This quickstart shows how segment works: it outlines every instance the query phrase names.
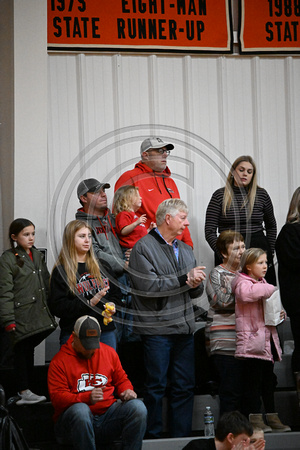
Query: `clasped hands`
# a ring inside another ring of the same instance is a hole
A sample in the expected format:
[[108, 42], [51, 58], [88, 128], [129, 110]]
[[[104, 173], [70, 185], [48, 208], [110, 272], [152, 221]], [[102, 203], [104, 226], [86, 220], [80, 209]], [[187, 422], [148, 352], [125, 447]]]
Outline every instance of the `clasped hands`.
[[189, 271], [187, 275], [187, 279], [186, 284], [191, 288], [195, 288], [197, 287], [205, 280], [206, 276], [205, 272], [202, 270], [206, 268], [205, 266], [197, 266]]

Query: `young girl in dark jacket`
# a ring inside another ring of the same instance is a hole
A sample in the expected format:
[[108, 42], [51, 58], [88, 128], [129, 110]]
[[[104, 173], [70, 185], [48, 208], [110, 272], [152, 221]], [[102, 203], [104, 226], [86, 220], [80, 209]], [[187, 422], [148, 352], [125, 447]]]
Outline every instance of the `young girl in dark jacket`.
[[49, 273], [41, 253], [34, 247], [35, 237], [35, 227], [31, 221], [23, 218], [18, 218], [11, 223], [9, 230], [9, 236], [11, 248], [3, 253], [0, 259], [0, 323], [11, 337], [14, 348], [14, 370], [19, 398], [16, 402], [17, 405], [38, 403], [46, 400], [46, 397], [34, 394], [30, 389], [32, 382], [32, 372], [34, 365], [34, 349], [39, 344], [56, 328], [56, 323], [48, 308], [47, 300], [49, 281]]

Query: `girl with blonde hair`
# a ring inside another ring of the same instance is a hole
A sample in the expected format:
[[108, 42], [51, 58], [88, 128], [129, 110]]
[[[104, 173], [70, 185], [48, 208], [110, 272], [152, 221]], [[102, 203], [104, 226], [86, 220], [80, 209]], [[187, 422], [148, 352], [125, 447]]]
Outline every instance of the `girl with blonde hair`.
[[[147, 220], [146, 213], [140, 216], [135, 212], [141, 207], [142, 199], [139, 193], [139, 188], [131, 185], [126, 185], [119, 188], [114, 195], [114, 206], [113, 211], [116, 216], [116, 231], [119, 238], [120, 245], [126, 249], [132, 248], [137, 241], [142, 237], [146, 235], [148, 231], [145, 225]], [[150, 229], [156, 225], [151, 223]]]
[[[274, 431], [279, 432], [291, 431], [290, 427], [282, 424], [275, 410], [274, 395], [274, 361], [280, 361], [282, 352], [276, 327], [265, 324], [263, 302], [271, 296], [276, 289], [274, 285], [267, 283], [265, 277], [268, 268], [266, 251], [259, 248], [250, 248], [245, 251], [241, 260], [241, 271], [232, 283], [232, 291], [235, 297], [236, 335], [236, 346], [235, 357], [243, 360], [243, 402], [242, 411], [254, 426], [261, 428], [266, 432]], [[267, 425], [265, 424], [261, 411], [261, 396], [263, 399]], [[284, 310], [280, 316], [285, 317]]]
[[208, 243], [215, 253], [215, 265], [220, 264], [222, 260], [216, 246], [217, 234], [225, 230], [234, 230], [239, 232], [244, 236], [246, 247], [257, 247], [262, 248], [267, 251], [269, 264], [267, 278], [270, 283], [276, 285], [276, 278], [273, 260], [277, 230], [276, 220], [274, 214], [272, 202], [266, 190], [258, 186], [257, 181], [257, 171], [255, 163], [251, 156], [241, 156], [234, 161], [231, 167], [227, 178], [225, 187], [219, 189], [213, 193], [206, 212], [205, 229], [205, 237]]
[[[101, 274], [99, 266], [94, 254], [92, 244], [92, 230], [86, 221], [78, 220], [73, 220], [67, 224], [64, 230], [62, 248], [52, 272], [50, 284], [50, 290], [49, 303], [51, 311], [56, 317], [60, 318], [59, 324], [61, 329], [60, 340], [60, 344], [63, 345], [71, 335], [75, 323], [78, 318], [84, 315], [89, 315], [95, 317], [98, 321], [101, 327], [101, 342], [106, 343], [116, 349], [116, 343], [115, 324], [111, 321], [106, 325], [103, 320], [105, 312], [105, 304], [108, 302], [121, 302], [121, 292], [114, 284], [110, 284], [108, 278], [104, 278]], [[106, 274], [111, 271], [110, 267], [101, 267]]]

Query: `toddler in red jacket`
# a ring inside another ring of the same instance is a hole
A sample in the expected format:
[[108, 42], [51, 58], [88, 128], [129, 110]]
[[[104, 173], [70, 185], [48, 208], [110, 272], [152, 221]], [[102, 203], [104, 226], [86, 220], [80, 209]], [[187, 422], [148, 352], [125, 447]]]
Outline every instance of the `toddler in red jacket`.
[[147, 220], [146, 213], [139, 216], [135, 212], [141, 207], [142, 201], [138, 187], [126, 185], [117, 190], [114, 196], [114, 214], [116, 214], [116, 230], [121, 246], [127, 249], [133, 247], [135, 243], [156, 225], [152, 223], [147, 231], [145, 224]]
[[[276, 378], [273, 371], [275, 360], [281, 360], [281, 350], [276, 326], [265, 326], [263, 301], [271, 296], [276, 288], [264, 280], [267, 270], [267, 256], [265, 250], [257, 248], [250, 248], [244, 252], [241, 261], [241, 271], [232, 283], [232, 291], [235, 297], [236, 333], [236, 349], [235, 356], [243, 359], [243, 412], [249, 419], [253, 426], [261, 428], [266, 432], [276, 431], [278, 432], [291, 431], [290, 427], [282, 424], [275, 410], [274, 393]], [[265, 424], [261, 412], [261, 396], [263, 400], [268, 425]]]

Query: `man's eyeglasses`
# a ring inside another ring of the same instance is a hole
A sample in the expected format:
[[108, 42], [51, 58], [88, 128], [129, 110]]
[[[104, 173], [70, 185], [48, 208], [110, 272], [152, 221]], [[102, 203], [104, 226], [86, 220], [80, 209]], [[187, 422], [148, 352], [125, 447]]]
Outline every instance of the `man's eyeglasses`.
[[170, 155], [170, 150], [163, 148], [159, 148], [161, 149], [150, 149], [146, 152], [153, 151], [154, 151], [162, 155], [162, 154], [167, 153], [165, 154]]

